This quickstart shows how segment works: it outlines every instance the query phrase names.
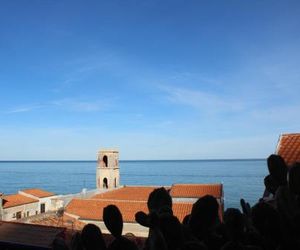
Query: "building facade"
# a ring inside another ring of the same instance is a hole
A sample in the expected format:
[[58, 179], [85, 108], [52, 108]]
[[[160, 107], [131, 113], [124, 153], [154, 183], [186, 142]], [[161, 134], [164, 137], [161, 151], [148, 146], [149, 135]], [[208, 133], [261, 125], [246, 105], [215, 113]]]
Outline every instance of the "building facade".
[[6, 221], [12, 221], [20, 219], [29, 217], [35, 215], [55, 210], [56, 208], [53, 203], [53, 201], [57, 197], [54, 193], [39, 189], [28, 189], [19, 191], [17, 194], [7, 195], [2, 195], [0, 201], [0, 219]]

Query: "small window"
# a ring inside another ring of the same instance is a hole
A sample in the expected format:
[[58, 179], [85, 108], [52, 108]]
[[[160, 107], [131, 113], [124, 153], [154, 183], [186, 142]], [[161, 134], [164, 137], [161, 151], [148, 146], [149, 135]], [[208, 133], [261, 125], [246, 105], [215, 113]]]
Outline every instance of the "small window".
[[43, 204], [40, 204], [40, 213], [45, 213], [45, 203], [41, 203]]
[[35, 214], [36, 214], [37, 216], [38, 212], [37, 210]]
[[16, 213], [16, 219], [21, 219], [22, 217], [22, 212], [20, 211]]
[[28, 218], [30, 214], [28, 210], [27, 212], [27, 216]]

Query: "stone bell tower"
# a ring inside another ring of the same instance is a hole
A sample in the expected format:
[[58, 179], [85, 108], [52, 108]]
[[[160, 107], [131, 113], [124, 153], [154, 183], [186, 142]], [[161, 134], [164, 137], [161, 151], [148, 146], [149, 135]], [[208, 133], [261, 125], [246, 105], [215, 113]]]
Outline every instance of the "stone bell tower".
[[116, 150], [101, 150], [98, 152], [97, 161], [96, 180], [96, 184], [97, 188], [102, 189], [115, 188], [119, 186], [120, 179], [119, 168], [119, 152]]

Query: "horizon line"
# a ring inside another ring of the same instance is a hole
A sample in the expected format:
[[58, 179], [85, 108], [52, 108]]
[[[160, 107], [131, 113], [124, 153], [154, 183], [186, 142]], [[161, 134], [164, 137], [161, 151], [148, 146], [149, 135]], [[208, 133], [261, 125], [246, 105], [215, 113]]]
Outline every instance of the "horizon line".
[[[131, 159], [123, 160], [119, 160], [120, 162], [141, 161], [229, 161], [248, 160], [264, 160], [267, 158], [210, 158], [206, 159], [134, 159], [136, 160]], [[63, 160], [58, 159], [54, 160], [0, 160], [0, 162], [97, 162], [97, 160]]]

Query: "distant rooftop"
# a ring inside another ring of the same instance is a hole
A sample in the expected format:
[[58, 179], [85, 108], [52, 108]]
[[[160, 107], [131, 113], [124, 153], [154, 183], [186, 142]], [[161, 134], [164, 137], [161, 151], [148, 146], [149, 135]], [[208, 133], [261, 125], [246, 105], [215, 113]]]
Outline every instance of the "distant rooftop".
[[112, 199], [119, 200], [123, 200], [142, 201], [147, 201], [149, 195], [154, 189], [159, 187], [145, 186], [125, 186], [122, 188], [118, 189], [96, 195], [91, 198], [94, 199], [107, 199], [114, 200]]
[[22, 190], [20, 191], [34, 196], [40, 198], [48, 197], [56, 195], [54, 193], [50, 192], [40, 189], [24, 189], [26, 190]]
[[38, 202], [38, 200], [36, 199], [30, 198], [20, 194], [13, 194], [11, 195], [5, 195], [1, 198], [3, 198], [3, 208], [7, 208], [17, 206], [31, 203]]
[[[135, 223], [135, 213], [141, 211], [148, 213], [147, 201], [150, 193], [157, 187], [151, 186], [126, 186], [124, 187], [93, 196], [89, 199], [74, 199], [66, 206], [66, 213], [77, 216], [83, 220], [98, 220], [102, 221], [102, 214], [105, 207], [111, 204], [116, 205], [120, 210], [122, 214], [124, 222], [130, 222]], [[164, 187], [170, 191], [171, 198], [177, 198], [175, 203], [173, 199], [173, 205], [172, 207], [175, 217], [176, 215], [181, 222], [186, 215], [190, 214], [194, 202], [199, 198], [205, 195], [211, 195], [219, 199], [223, 197], [223, 188], [222, 184], [175, 184], [170, 187]], [[220, 219], [222, 216], [223, 206], [223, 202], [221, 199], [220, 210]]]
[[[2, 193], [3, 204], [3, 208], [8, 208], [32, 203], [40, 201], [37, 199], [42, 198], [53, 196], [55, 195], [54, 193], [50, 192], [40, 189], [26, 189], [25, 190], [21, 190], [18, 194], [4, 195]], [[26, 194], [36, 197], [36, 199], [32, 197], [28, 197]]]
[[276, 153], [284, 158], [285, 162], [289, 165], [291, 165], [296, 162], [300, 162], [300, 133], [293, 133], [291, 134], [282, 134], [279, 139], [277, 146], [277, 148]]
[[[128, 222], [135, 223], [135, 212], [142, 211], [148, 214], [147, 201], [134, 201], [106, 200], [84, 199], [74, 199], [66, 206], [66, 213], [67, 213], [79, 216], [80, 219], [85, 220], [97, 220], [103, 221], [102, 214], [103, 214], [103, 210], [106, 206], [110, 205], [114, 205], [118, 207], [122, 215], [124, 222]], [[185, 216], [191, 212], [192, 207], [193, 203], [174, 203], [173, 206], [173, 210], [175, 217], [176, 215], [181, 222]]]
[[221, 198], [223, 195], [223, 189], [222, 184], [175, 184], [171, 186], [170, 195], [175, 198], [181, 197], [184, 198], [199, 198], [206, 195], [210, 195], [215, 197], [216, 198]]

